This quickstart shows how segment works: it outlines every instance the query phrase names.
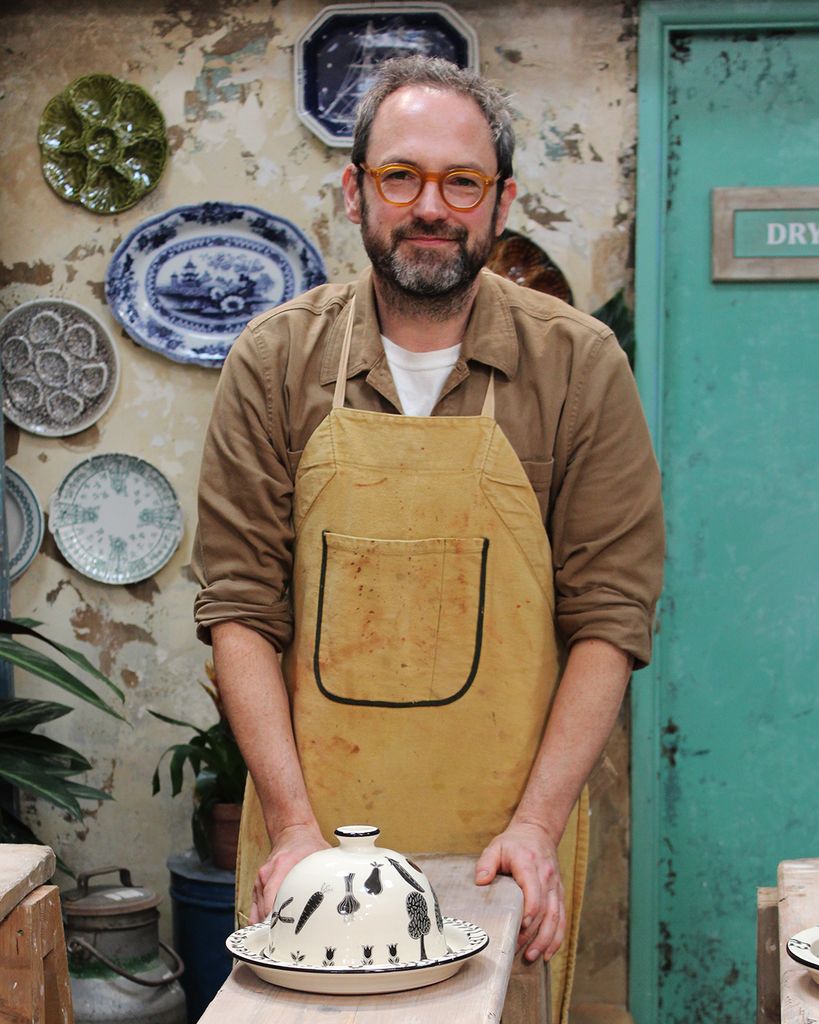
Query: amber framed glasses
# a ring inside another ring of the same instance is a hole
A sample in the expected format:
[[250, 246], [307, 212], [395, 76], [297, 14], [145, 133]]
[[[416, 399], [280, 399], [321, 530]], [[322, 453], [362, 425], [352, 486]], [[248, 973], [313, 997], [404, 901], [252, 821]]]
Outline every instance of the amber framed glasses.
[[376, 167], [370, 167], [363, 163], [358, 165], [360, 169], [372, 177], [379, 195], [388, 203], [395, 206], [409, 206], [417, 200], [427, 181], [435, 181], [443, 201], [452, 211], [461, 212], [473, 209], [481, 203], [494, 183], [498, 181], [500, 174], [488, 176], [472, 168], [455, 168], [445, 172], [424, 172], [412, 165], [400, 163], [392, 163]]

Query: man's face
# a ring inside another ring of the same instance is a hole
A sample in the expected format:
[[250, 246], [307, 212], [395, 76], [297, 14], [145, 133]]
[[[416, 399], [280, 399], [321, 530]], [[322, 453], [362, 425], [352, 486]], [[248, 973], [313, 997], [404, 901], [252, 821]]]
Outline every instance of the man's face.
[[[361, 224], [363, 241], [377, 276], [406, 295], [422, 299], [467, 291], [489, 256], [498, 234], [503, 230], [515, 187], [510, 179], [498, 196], [498, 184], [492, 185], [481, 204], [468, 211], [454, 211], [445, 204], [435, 182], [426, 182], [417, 200], [409, 206], [396, 207], [382, 199], [369, 175], [364, 175], [359, 190], [357, 169], [349, 164], [344, 177], [345, 205], [350, 220]], [[456, 167], [468, 167], [493, 177], [497, 172], [496, 156], [485, 117], [473, 100], [455, 93], [425, 86], [407, 86], [390, 95], [381, 105], [373, 123], [365, 161], [373, 168], [392, 162], [410, 164], [424, 171], [445, 172]]]

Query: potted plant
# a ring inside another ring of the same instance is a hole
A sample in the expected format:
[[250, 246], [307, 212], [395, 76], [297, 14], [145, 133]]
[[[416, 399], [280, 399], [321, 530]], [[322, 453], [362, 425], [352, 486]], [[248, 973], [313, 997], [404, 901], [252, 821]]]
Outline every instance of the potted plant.
[[153, 776], [153, 795], [161, 791], [160, 766], [166, 755], [171, 754], [169, 769], [172, 797], [181, 793], [185, 763], [189, 763], [195, 777], [192, 828], [194, 845], [201, 861], [209, 860], [217, 867], [235, 871], [240, 815], [247, 773], [247, 769], [221, 705], [212, 661], [205, 665], [210, 684], [199, 682], [213, 702], [218, 715], [217, 722], [206, 729], [149, 709], [149, 713], [161, 721], [193, 730], [195, 734], [188, 742], [172, 745], [162, 753]]
[[[33, 793], [65, 811], [76, 821], [84, 816], [79, 800], [109, 800], [113, 797], [102, 790], [76, 782], [71, 778], [93, 767], [87, 758], [74, 749], [35, 732], [35, 728], [68, 714], [73, 708], [58, 702], [13, 697], [0, 701], [0, 778], [10, 785]], [[123, 702], [124, 694], [78, 651], [51, 640], [36, 629], [42, 623], [26, 618], [0, 618], [0, 658], [54, 684], [117, 719], [126, 720], [79, 678], [51, 657], [16, 640], [14, 635], [23, 635], [45, 643], [58, 651], [64, 658], [107, 686]], [[0, 798], [0, 843], [43, 843], [20, 818], [15, 807], [11, 789]], [[57, 863], [61, 870], [74, 874], [57, 854]]]

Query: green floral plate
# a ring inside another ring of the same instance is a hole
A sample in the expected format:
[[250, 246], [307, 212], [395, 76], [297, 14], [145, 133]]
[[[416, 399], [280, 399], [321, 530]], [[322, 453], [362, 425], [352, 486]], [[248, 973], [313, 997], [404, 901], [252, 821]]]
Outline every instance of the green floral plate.
[[38, 134], [43, 172], [47, 182], [60, 197], [96, 213], [113, 214], [129, 208], [157, 185], [166, 162], [168, 150], [163, 115], [154, 100], [141, 87], [106, 74], [92, 74], [77, 79], [49, 101], [42, 113]]

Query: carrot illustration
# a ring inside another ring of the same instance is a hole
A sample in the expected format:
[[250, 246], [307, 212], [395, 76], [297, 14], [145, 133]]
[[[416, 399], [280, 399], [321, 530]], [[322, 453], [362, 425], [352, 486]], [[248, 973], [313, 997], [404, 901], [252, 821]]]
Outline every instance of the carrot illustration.
[[298, 934], [312, 914], [316, 911], [324, 899], [324, 895], [329, 889], [327, 885], [322, 885], [321, 889], [312, 894], [308, 900], [300, 916], [295, 929], [295, 934]]

